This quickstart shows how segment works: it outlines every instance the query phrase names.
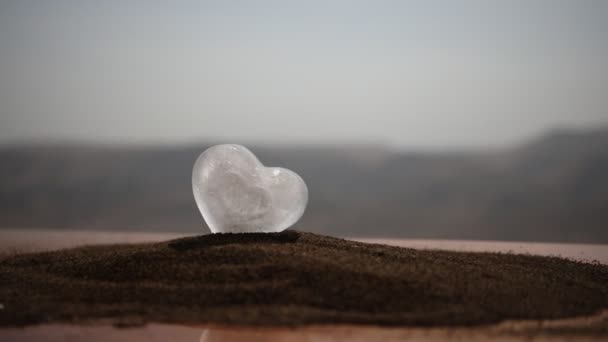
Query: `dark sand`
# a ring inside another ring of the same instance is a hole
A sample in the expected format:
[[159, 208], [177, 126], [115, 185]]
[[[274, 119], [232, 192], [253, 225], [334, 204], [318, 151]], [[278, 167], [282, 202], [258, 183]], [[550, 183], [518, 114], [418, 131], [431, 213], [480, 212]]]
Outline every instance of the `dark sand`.
[[576, 262], [557, 258], [508, 254], [426, 251], [354, 242], [306, 233], [288, 231], [276, 234], [223, 234], [186, 238], [160, 243], [84, 247], [59, 251], [6, 256], [0, 260], [0, 324], [6, 326], [53, 322], [79, 322], [106, 317], [125, 325], [149, 322], [184, 323], [213, 323], [259, 325], [286, 325], [338, 323], [423, 326], [488, 324], [510, 319], [547, 319], [587, 315], [608, 307], [608, 266]]

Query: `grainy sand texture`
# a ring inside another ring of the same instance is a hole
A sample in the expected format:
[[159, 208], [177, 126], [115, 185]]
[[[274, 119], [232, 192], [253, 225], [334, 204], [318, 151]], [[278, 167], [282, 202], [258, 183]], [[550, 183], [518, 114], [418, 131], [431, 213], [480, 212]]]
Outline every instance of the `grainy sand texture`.
[[593, 314], [608, 306], [608, 266], [548, 257], [493, 253], [473, 253], [419, 250], [356, 242], [295, 231], [272, 234], [219, 234], [185, 238], [159, 243], [90, 246], [56, 251], [4, 256], [0, 261], [0, 299], [4, 307], [0, 312], [0, 325], [9, 326], [54, 322], [79, 322], [103, 318], [134, 325], [153, 322], [196, 324], [214, 323], [233, 325], [293, 326], [311, 324], [369, 324], [391, 326], [465, 326], [495, 323], [506, 320], [553, 319]]

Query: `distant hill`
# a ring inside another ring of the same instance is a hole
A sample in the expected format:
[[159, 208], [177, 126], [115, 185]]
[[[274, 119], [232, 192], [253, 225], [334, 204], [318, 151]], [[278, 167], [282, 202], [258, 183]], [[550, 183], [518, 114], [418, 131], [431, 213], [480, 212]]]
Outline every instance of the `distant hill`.
[[[296, 229], [341, 236], [360, 236], [557, 241], [608, 243], [608, 128], [584, 132], [558, 131], [525, 145], [494, 152], [425, 153], [396, 153], [384, 148], [369, 146], [272, 148], [249, 146], [266, 165], [283, 166], [297, 171], [307, 182], [310, 193], [309, 207]], [[172, 147], [127, 147], [56, 144], [40, 145], [0, 147], [0, 229], [20, 227], [123, 230], [136, 231], [207, 231], [192, 198], [190, 179], [193, 161], [209, 144]]]

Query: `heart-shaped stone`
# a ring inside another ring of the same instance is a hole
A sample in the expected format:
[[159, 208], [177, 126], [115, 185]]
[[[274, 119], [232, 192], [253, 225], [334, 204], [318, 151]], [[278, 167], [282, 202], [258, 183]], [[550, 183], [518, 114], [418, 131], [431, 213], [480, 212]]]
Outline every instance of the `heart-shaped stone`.
[[193, 168], [192, 183], [195, 200], [200, 211], [207, 224], [213, 233], [270, 232], [280, 232], [294, 224], [303, 215], [308, 199], [308, 189], [302, 178], [290, 170], [277, 167], [265, 167], [252, 152], [243, 146], [232, 144], [211, 146], [197, 158]]

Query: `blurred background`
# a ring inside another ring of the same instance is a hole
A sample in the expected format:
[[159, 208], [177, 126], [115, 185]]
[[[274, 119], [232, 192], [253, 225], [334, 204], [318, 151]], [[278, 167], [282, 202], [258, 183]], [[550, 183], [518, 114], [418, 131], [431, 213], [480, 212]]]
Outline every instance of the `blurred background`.
[[407, 1], [55, 1], [0, 0], [0, 229], [49, 229], [175, 232], [208, 232], [192, 198], [191, 169], [198, 154], [215, 143], [243, 143], [267, 165], [287, 167], [299, 173], [309, 185], [309, 208], [294, 228], [337, 236], [404, 238], [469, 239], [608, 243], [608, 2], [603, 0]]

